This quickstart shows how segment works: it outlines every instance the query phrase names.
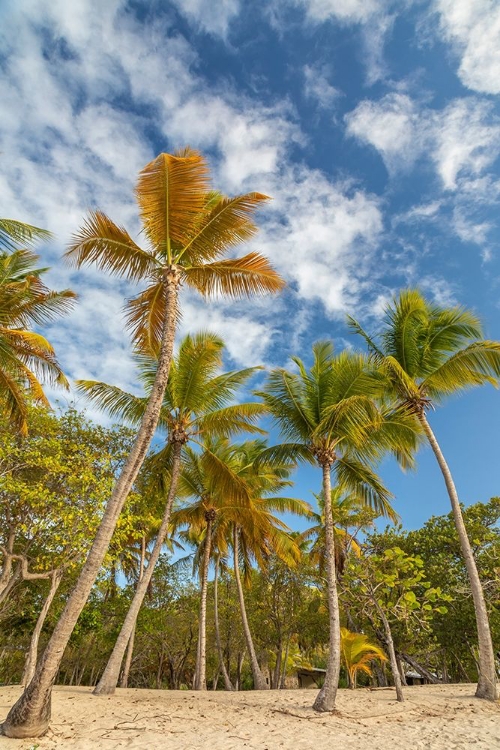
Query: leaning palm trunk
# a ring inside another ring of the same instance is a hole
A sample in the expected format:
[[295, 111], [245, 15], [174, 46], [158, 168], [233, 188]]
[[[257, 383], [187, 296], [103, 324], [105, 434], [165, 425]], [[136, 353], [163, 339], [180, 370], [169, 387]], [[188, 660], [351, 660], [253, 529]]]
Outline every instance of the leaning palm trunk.
[[43, 735], [47, 731], [51, 713], [51, 691], [67, 644], [96, 579], [106, 553], [120, 513], [141, 467], [156, 429], [167, 383], [172, 355], [175, 334], [177, 313], [177, 300], [180, 276], [177, 267], [173, 266], [165, 272], [166, 302], [158, 367], [151, 395], [143, 417], [135, 443], [115, 485], [87, 559], [44, 653], [38, 663], [33, 679], [10, 711], [1, 729], [6, 736], [15, 738], [36, 737]]
[[340, 639], [340, 619], [336, 577], [334, 535], [334, 527], [331, 503], [327, 501], [331, 496], [331, 482], [330, 477], [331, 465], [325, 462], [322, 466], [323, 474], [323, 494], [325, 501], [326, 563], [328, 594], [329, 626], [329, 653], [324, 684], [319, 692], [313, 705], [314, 710], [324, 712], [334, 710], [339, 678], [341, 654]]
[[[120, 687], [127, 688], [132, 660], [135, 641], [136, 625], [135, 623], [131, 634], [127, 648], [127, 651], [122, 675], [120, 681]], [[141, 541], [141, 552], [138, 582], [142, 579], [144, 571], [146, 548], [146, 540], [143, 534]]]
[[236, 526], [234, 526], [233, 537], [234, 567], [235, 578], [237, 586], [241, 615], [247, 649], [249, 654], [254, 684], [254, 689], [261, 690], [267, 690], [269, 687], [262, 673], [258, 663], [249, 626], [246, 610], [242, 585], [239, 568], [238, 541], [238, 532]]
[[197, 662], [194, 685], [194, 690], [206, 690], [206, 624], [208, 577], [208, 573], [211, 549], [211, 539], [213, 519], [212, 515], [207, 515], [207, 522], [204, 551], [201, 575], [200, 607], [199, 616], [199, 635], [197, 655]]
[[94, 695], [109, 695], [114, 693], [117, 685], [121, 666], [126, 649], [136, 624], [138, 615], [148, 588], [151, 581], [155, 566], [160, 554], [168, 532], [171, 510], [177, 489], [181, 468], [181, 454], [184, 438], [176, 441], [174, 437], [171, 481], [161, 525], [146, 568], [141, 579], [138, 583], [133, 599], [104, 672], [93, 692]]
[[462, 553], [470, 582], [474, 605], [478, 636], [479, 654], [479, 677], [476, 692], [477, 697], [493, 701], [497, 699], [495, 658], [484, 595], [476, 564], [466, 530], [457, 493], [450, 470], [442, 453], [439, 445], [423, 411], [418, 416], [424, 430], [435, 455], [443, 476], [449, 496]]
[[53, 600], [56, 594], [62, 579], [63, 572], [62, 567], [52, 572], [50, 589], [36, 623], [31, 639], [29, 648], [26, 657], [22, 680], [22, 685], [25, 686], [29, 684], [35, 672], [37, 659], [39, 638], [47, 615]]
[[214, 612], [215, 634], [219, 661], [219, 665], [224, 681], [225, 690], [230, 691], [234, 691], [234, 688], [232, 684], [225, 664], [220, 635], [218, 603], [218, 579], [220, 563], [218, 555], [215, 564], [214, 589]]

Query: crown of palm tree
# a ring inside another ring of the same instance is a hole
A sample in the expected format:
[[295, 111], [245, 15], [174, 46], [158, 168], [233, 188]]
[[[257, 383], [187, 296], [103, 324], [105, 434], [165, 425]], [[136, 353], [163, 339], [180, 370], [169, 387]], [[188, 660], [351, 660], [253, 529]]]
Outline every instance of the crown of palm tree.
[[252, 252], [240, 258], [222, 259], [237, 245], [253, 237], [257, 229], [251, 217], [258, 206], [268, 200], [267, 196], [254, 192], [229, 198], [211, 190], [207, 163], [200, 153], [187, 148], [174, 155], [162, 153], [145, 167], [140, 174], [136, 189], [136, 195], [145, 236], [148, 242], [146, 249], [139, 247], [125, 230], [100, 211], [91, 212], [82, 229], [74, 236], [66, 256], [78, 266], [93, 262], [101, 269], [134, 281], [147, 281], [147, 287], [127, 303], [126, 317], [136, 348], [141, 352], [157, 353], [164, 320], [167, 289], [167, 271], [175, 267], [180, 274], [180, 281], [206, 296], [222, 294], [233, 297], [279, 291], [285, 283], [262, 255]]
[[418, 430], [414, 420], [406, 414], [397, 413], [390, 407], [377, 405], [376, 401], [383, 398], [383, 376], [363, 355], [345, 351], [335, 355], [330, 341], [313, 344], [313, 366], [308, 371], [300, 358], [292, 358], [299, 372], [276, 369], [271, 372], [263, 390], [259, 392], [287, 442], [270, 449], [263, 455], [279, 459], [331, 465], [337, 476], [337, 483], [342, 491], [353, 492], [379, 514], [391, 516], [390, 494], [373, 470], [373, 463], [388, 451], [392, 452], [404, 467], [413, 465], [412, 455], [419, 439]]
[[67, 381], [57, 361], [53, 346], [40, 334], [25, 329], [29, 326], [48, 323], [71, 308], [76, 295], [69, 290], [58, 292], [51, 291], [41, 281], [40, 276], [46, 269], [35, 267], [39, 256], [27, 250], [15, 250], [11, 253], [0, 252], [0, 399], [1, 407], [14, 427], [24, 435], [27, 431], [27, 397], [37, 403], [49, 406], [41, 381], [54, 385], [68, 387]]
[[380, 365], [399, 398], [411, 408], [424, 408], [432, 402], [438, 403], [449, 394], [489, 382], [497, 386], [500, 375], [500, 343], [483, 339], [482, 326], [477, 316], [462, 307], [444, 308], [428, 302], [417, 289], [403, 290], [387, 308], [380, 333], [373, 337], [367, 334], [354, 318], [349, 318], [350, 329], [364, 337], [371, 354]]

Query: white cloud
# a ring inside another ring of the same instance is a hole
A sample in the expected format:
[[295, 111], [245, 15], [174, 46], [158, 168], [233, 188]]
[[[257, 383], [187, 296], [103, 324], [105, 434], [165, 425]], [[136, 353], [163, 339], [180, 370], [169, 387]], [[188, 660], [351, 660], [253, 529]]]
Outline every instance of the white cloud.
[[373, 15], [378, 11], [382, 10], [384, 3], [379, 0], [284, 0], [286, 2], [302, 7], [305, 11], [309, 19], [315, 22], [323, 22], [329, 19], [333, 19], [348, 23], [358, 23], [367, 21]]
[[419, 125], [420, 115], [416, 104], [406, 94], [392, 93], [377, 101], [364, 100], [350, 113], [346, 116], [347, 132], [362, 141], [370, 144], [380, 152], [388, 169], [394, 171], [411, 166], [423, 146]]
[[240, 0], [217, 0], [217, 2], [207, 2], [207, 0], [173, 0], [174, 4], [182, 15], [197, 27], [211, 34], [226, 38], [231, 21], [237, 16], [240, 10]]
[[332, 183], [322, 173], [298, 167], [288, 169], [264, 187], [275, 199], [266, 210], [267, 217], [258, 244], [272, 260], [288, 281], [295, 285], [301, 299], [320, 302], [330, 316], [339, 316], [359, 302], [368, 277], [373, 269], [373, 254], [382, 232], [382, 216], [378, 199], [343, 183]]
[[340, 91], [329, 83], [330, 72], [327, 66], [314, 66], [306, 65], [303, 70], [304, 76], [304, 92], [306, 97], [315, 100], [321, 108], [326, 109], [332, 108], [337, 98], [341, 95]]
[[453, 49], [460, 58], [458, 74], [463, 84], [470, 89], [483, 93], [492, 94], [500, 94], [500, 4], [495, 0], [435, 0], [432, 9], [440, 14], [440, 28], [446, 40], [451, 42]]
[[444, 110], [431, 116], [428, 124], [429, 134], [435, 145], [433, 156], [439, 174], [446, 189], [452, 190], [457, 187], [457, 181], [461, 176], [474, 177], [479, 175], [494, 162], [500, 152], [500, 121], [496, 118], [490, 117], [491, 104], [474, 99], [460, 99], [453, 102]]
[[346, 117], [347, 133], [376, 148], [383, 158], [387, 168], [392, 173], [409, 168], [419, 159], [430, 159], [433, 163], [445, 190], [456, 190], [460, 181], [477, 178], [495, 161], [500, 152], [500, 121], [492, 112], [491, 104], [473, 97], [453, 100], [444, 110], [437, 111], [424, 107], [418, 108], [417, 104], [406, 95], [394, 93], [387, 95], [378, 101], [363, 101]]

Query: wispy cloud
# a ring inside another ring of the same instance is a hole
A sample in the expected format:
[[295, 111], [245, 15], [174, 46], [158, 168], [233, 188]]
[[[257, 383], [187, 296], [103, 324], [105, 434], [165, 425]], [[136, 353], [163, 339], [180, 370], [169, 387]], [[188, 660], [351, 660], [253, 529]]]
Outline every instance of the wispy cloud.
[[440, 22], [439, 29], [445, 39], [451, 43], [454, 54], [459, 58], [458, 74], [464, 86], [475, 91], [488, 94], [500, 94], [500, 6], [496, 0], [434, 0], [431, 9], [439, 15]]
[[178, 11], [190, 21], [196, 28], [216, 36], [219, 36], [225, 39], [228, 33], [231, 21], [237, 16], [240, 10], [240, 0], [217, 0], [217, 2], [208, 2], [205, 0], [172, 0], [173, 4], [177, 7]]
[[323, 65], [306, 65], [303, 70], [304, 80], [304, 93], [306, 97], [316, 102], [319, 107], [323, 109], [332, 109], [338, 97], [342, 95], [340, 90], [333, 86], [329, 80], [331, 73], [329, 66]]
[[435, 110], [419, 105], [406, 94], [392, 93], [377, 101], [363, 100], [346, 118], [348, 133], [363, 142], [371, 145], [379, 151], [389, 171], [393, 173], [411, 168], [417, 159], [432, 162], [445, 190], [456, 190], [461, 180], [476, 178], [493, 164], [500, 152], [500, 119], [494, 115], [491, 103], [473, 97], [457, 99], [441, 110]]

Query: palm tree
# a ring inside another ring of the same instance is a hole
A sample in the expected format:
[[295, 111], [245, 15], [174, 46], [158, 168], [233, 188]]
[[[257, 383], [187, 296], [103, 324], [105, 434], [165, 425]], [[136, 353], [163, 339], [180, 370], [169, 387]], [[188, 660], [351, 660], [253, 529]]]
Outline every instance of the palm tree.
[[[198, 548], [194, 560], [194, 569], [198, 569], [200, 580], [199, 632], [197, 658], [193, 688], [199, 690], [206, 690], [206, 625], [208, 582], [208, 573], [213, 550], [220, 556], [221, 548], [224, 553], [228, 550], [223, 536], [229, 519], [236, 519], [248, 499], [248, 485], [230, 468], [230, 462], [234, 449], [227, 439], [206, 440], [203, 453], [198, 453], [191, 449], [187, 449], [179, 486], [179, 494], [183, 497], [195, 499], [190, 504], [180, 507], [172, 513], [171, 524], [174, 531], [187, 526], [181, 537]], [[220, 486], [221, 471], [219, 463], [224, 465], [224, 485]], [[228, 483], [233, 485], [228, 493]]]
[[[131, 452], [120, 473], [85, 564], [36, 670], [34, 678], [11, 710], [3, 725], [3, 732], [10, 737], [40, 736], [47, 730], [51, 711], [51, 691], [64, 650], [101, 566], [118, 517], [144, 460], [157, 425], [169, 372], [178, 315], [178, 293], [181, 282], [195, 289], [206, 297], [219, 294], [233, 297], [278, 291], [285, 284], [263, 256], [253, 252], [239, 259], [221, 259], [231, 249], [256, 234], [256, 227], [251, 218], [253, 212], [267, 197], [255, 192], [229, 199], [209, 190], [209, 174], [205, 159], [197, 152], [187, 149], [175, 155], [161, 154], [143, 169], [139, 177], [136, 193], [148, 247], [144, 249], [138, 246], [126, 231], [100, 211], [93, 211], [69, 247], [68, 256], [78, 266], [93, 262], [100, 269], [135, 282], [146, 281], [147, 287], [127, 304], [127, 319], [137, 350], [158, 355], [158, 364], [155, 381]], [[171, 440], [178, 442], [174, 433]]]
[[53, 347], [42, 335], [32, 332], [29, 328], [46, 324], [70, 310], [76, 296], [71, 290], [52, 291], [42, 283], [40, 276], [46, 269], [37, 267], [38, 256], [30, 250], [15, 250], [11, 252], [0, 251], [0, 408], [14, 428], [22, 435], [27, 435], [27, 401], [50, 407], [43, 389], [41, 378], [52, 384], [68, 388], [67, 381], [56, 359]]
[[263, 440], [252, 440], [235, 447], [232, 459], [233, 469], [246, 483], [250, 489], [251, 503], [239, 508], [237, 519], [230, 522], [228, 530], [228, 541], [233, 551], [233, 566], [245, 639], [249, 656], [255, 689], [269, 689], [268, 685], [259, 666], [246, 611], [244, 594], [240, 568], [242, 562], [245, 584], [251, 585], [251, 566], [253, 560], [262, 568], [266, 567], [269, 556], [273, 553], [280, 559], [293, 566], [300, 559], [300, 547], [290, 534], [287, 525], [273, 514], [277, 512], [289, 512], [308, 517], [312, 514], [308, 502], [274, 495], [291, 484], [288, 478], [293, 468], [293, 464], [289, 460], [271, 455], [264, 457], [268, 447]]
[[[178, 354], [173, 359], [159, 419], [159, 426], [168, 432], [167, 445], [148, 460], [147, 468], [152, 476], [153, 489], [164, 488], [165, 502], [162, 521], [146, 567], [136, 589], [134, 597], [105, 670], [94, 691], [95, 694], [111, 694], [115, 690], [125, 650], [133, 632], [137, 617], [170, 526], [170, 516], [182, 468], [182, 456], [189, 441], [197, 442], [205, 436], [218, 435], [224, 436], [241, 431], [263, 433], [253, 422], [263, 413], [263, 405], [258, 403], [230, 404], [236, 392], [254, 372], [256, 368], [220, 373], [224, 347], [222, 340], [213, 334], [207, 332], [185, 337], [181, 343]], [[93, 381], [78, 381], [77, 386], [95, 403], [113, 417], [120, 417], [134, 424], [138, 424], [147, 407], [149, 395], [155, 380], [157, 361], [143, 356], [140, 360], [140, 378], [147, 394], [143, 397], [136, 397], [115, 387]], [[205, 443], [205, 463], [214, 462], [219, 475], [218, 481], [224, 487], [232, 487], [232, 480], [220, 459], [207, 448]]]
[[387, 662], [387, 658], [382, 649], [375, 644], [370, 643], [366, 635], [352, 632], [345, 628], [341, 628], [341, 647], [342, 661], [349, 677], [349, 688], [356, 689], [357, 673], [361, 671], [371, 677], [370, 662], [376, 659]]
[[497, 699], [495, 659], [484, 595], [475, 560], [467, 534], [456, 488], [449, 468], [427, 418], [426, 412], [443, 401], [448, 396], [472, 387], [489, 383], [496, 385], [500, 376], [500, 342], [482, 340], [482, 328], [479, 320], [473, 313], [460, 307], [445, 308], [429, 303], [418, 290], [404, 290], [386, 309], [382, 329], [378, 336], [370, 337], [353, 318], [348, 319], [352, 330], [363, 336], [373, 357], [383, 367], [394, 394], [399, 402], [401, 412], [416, 415], [435, 455], [443, 476], [450, 500], [462, 552], [470, 581], [475, 610], [479, 647], [479, 676], [476, 697], [492, 700]]
[[[314, 362], [309, 371], [298, 357], [292, 358], [298, 369], [297, 374], [278, 368], [272, 371], [261, 395], [284, 436], [289, 442], [270, 449], [263, 455], [283, 459], [304, 460], [318, 466], [322, 472], [322, 493], [324, 498], [331, 498], [331, 472], [335, 472], [337, 485], [344, 491], [353, 492], [379, 514], [388, 514], [390, 494], [373, 470], [373, 464], [388, 450], [392, 450], [403, 465], [411, 465], [411, 453], [418, 442], [413, 420], [405, 415], [395, 416], [389, 409], [376, 407], [374, 399], [381, 396], [381, 377], [362, 355], [345, 351], [335, 356], [331, 342], [317, 342], [313, 347]], [[331, 503], [325, 503], [326, 568], [328, 585], [329, 637], [329, 653], [325, 681], [314, 703], [314, 709], [318, 711], [334, 711], [340, 666], [340, 623], [335, 561], [334, 523]]]

